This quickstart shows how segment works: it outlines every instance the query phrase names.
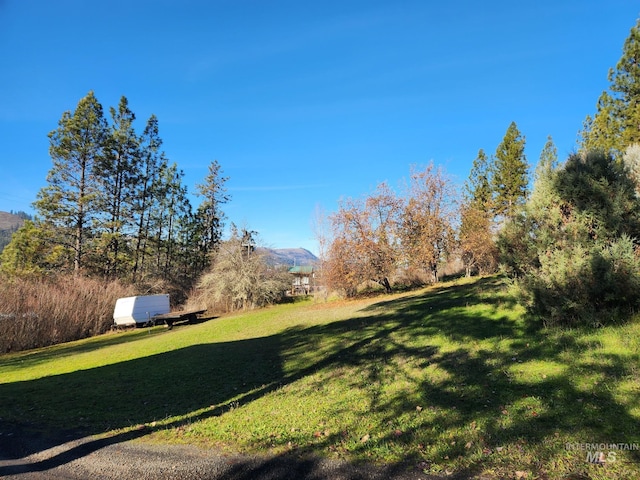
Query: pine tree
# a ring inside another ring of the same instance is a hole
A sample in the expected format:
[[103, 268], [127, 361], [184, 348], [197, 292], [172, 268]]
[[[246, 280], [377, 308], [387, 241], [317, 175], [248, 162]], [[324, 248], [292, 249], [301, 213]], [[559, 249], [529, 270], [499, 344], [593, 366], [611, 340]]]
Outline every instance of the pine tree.
[[[135, 114], [130, 110], [126, 97], [122, 97], [117, 109], [111, 107], [111, 124], [105, 119], [102, 107], [92, 91], [78, 103], [75, 112], [65, 112], [59, 122], [58, 128], [50, 133], [50, 153], [53, 164], [47, 178], [48, 185], [41, 189], [34, 204], [38, 213], [30, 230], [23, 233], [9, 251], [11, 258], [5, 271], [39, 274], [50, 268], [60, 271], [66, 269], [137, 281], [144, 275], [169, 280], [188, 290], [206, 262], [198, 243], [202, 240], [183, 180], [183, 174], [175, 164], [169, 165], [162, 151], [157, 118], [150, 118], [142, 135], [138, 135], [134, 128]], [[209, 245], [220, 239], [223, 215], [218, 205], [227, 199], [223, 186], [225, 179], [216, 176], [221, 172], [216, 162], [206, 181], [211, 183], [208, 202], [201, 210], [210, 212]], [[25, 241], [27, 235], [33, 237], [33, 242]]]
[[225, 184], [229, 177], [222, 177], [222, 170], [220, 165], [216, 160], [209, 165], [208, 174], [205, 178], [204, 183], [196, 185], [199, 195], [204, 198], [197, 211], [196, 218], [199, 226], [201, 251], [206, 255], [215, 249], [221, 239], [225, 216], [221, 209], [221, 205], [226, 203], [231, 199], [226, 192]]
[[474, 160], [470, 174], [465, 186], [466, 199], [468, 203], [472, 203], [477, 207], [488, 212], [491, 208], [493, 194], [491, 182], [491, 167], [486, 154], [483, 149], [480, 149], [475, 160]]
[[156, 248], [156, 258], [157, 274], [165, 279], [170, 279], [175, 268], [180, 268], [179, 261], [184, 245], [181, 241], [183, 232], [182, 228], [191, 221], [191, 206], [187, 196], [187, 189], [182, 183], [183, 173], [174, 163], [162, 170], [160, 177], [160, 187], [158, 191], [160, 200], [158, 212], [160, 216], [158, 224]]
[[108, 134], [108, 128], [101, 106], [91, 90], [78, 104], [74, 112], [64, 112], [57, 128], [49, 134], [50, 144], [49, 150], [53, 165], [47, 177], [48, 185], [40, 190], [34, 205], [38, 212], [38, 218], [57, 231], [58, 241], [73, 252], [73, 268], [76, 273], [83, 267], [86, 242], [90, 239], [89, 228], [98, 215], [97, 199], [99, 190], [94, 171], [96, 164], [102, 161], [106, 154], [105, 147]]
[[167, 162], [161, 149], [162, 141], [159, 135], [158, 118], [153, 114], [148, 120], [144, 131], [140, 139], [140, 159], [139, 176], [134, 195], [133, 215], [136, 226], [135, 243], [133, 258], [132, 278], [134, 282], [145, 268], [145, 261], [148, 255], [148, 246], [150, 242], [150, 233], [154, 211], [158, 210], [157, 206], [159, 201], [158, 196], [160, 172], [166, 167]]
[[518, 130], [516, 123], [512, 122], [508, 128], [503, 140], [496, 150], [492, 178], [493, 189], [495, 193], [494, 202], [494, 211], [496, 215], [509, 219], [514, 217], [519, 208], [523, 205], [527, 196], [528, 170], [525, 153], [525, 139]]
[[640, 235], [640, 201], [636, 195], [634, 183], [623, 164], [603, 151], [572, 154], [561, 167], [542, 171], [527, 202], [524, 215], [520, 215], [501, 232], [499, 242], [503, 263], [508, 274], [516, 278], [527, 307], [545, 323], [571, 325], [582, 323], [601, 325], [624, 318], [640, 306], [640, 261], [636, 253], [635, 239]]
[[610, 88], [618, 102], [616, 106], [618, 107], [617, 114], [622, 127], [621, 138], [623, 147], [636, 143], [640, 143], [640, 101], [640, 59], [640, 19], [631, 30], [630, 34], [624, 43], [622, 56], [616, 66], [615, 70], [610, 70], [609, 74]]
[[476, 158], [473, 163], [469, 177], [465, 185], [466, 194], [463, 203], [460, 208], [459, 248], [467, 276], [470, 276], [473, 271], [477, 271], [481, 274], [489, 273], [495, 270], [497, 255], [492, 233], [493, 227], [493, 196], [491, 172], [492, 168], [483, 149], [480, 149]]
[[551, 136], [548, 136], [547, 141], [544, 146], [541, 152], [538, 164], [536, 168], [535, 175], [536, 182], [540, 178], [543, 173], [555, 170], [557, 168], [558, 164], [557, 148], [556, 147]]
[[593, 117], [587, 116], [584, 122], [582, 131], [580, 134], [581, 142], [580, 149], [585, 152], [594, 151], [610, 152], [615, 153], [622, 147], [621, 140], [619, 133], [621, 130], [621, 123], [617, 112], [619, 108], [618, 103], [609, 93], [605, 91], [601, 95], [597, 103], [597, 112]]
[[595, 115], [586, 118], [581, 136], [581, 151], [599, 150], [612, 154], [618, 158], [623, 154], [627, 146], [640, 142], [640, 20], [638, 20], [631, 30], [623, 46], [623, 53], [615, 68], [609, 71], [608, 78], [610, 85], [609, 90], [602, 93], [598, 101]]
[[123, 96], [120, 101], [118, 109], [110, 108], [112, 121], [107, 153], [96, 165], [96, 175], [100, 185], [99, 203], [102, 214], [101, 235], [105, 250], [101, 256], [100, 263], [106, 276], [116, 276], [125, 260], [122, 250], [126, 244], [124, 237], [133, 233], [133, 213], [134, 189], [139, 180], [138, 172], [140, 160], [139, 141], [133, 126], [136, 116], [129, 108], [127, 99]]

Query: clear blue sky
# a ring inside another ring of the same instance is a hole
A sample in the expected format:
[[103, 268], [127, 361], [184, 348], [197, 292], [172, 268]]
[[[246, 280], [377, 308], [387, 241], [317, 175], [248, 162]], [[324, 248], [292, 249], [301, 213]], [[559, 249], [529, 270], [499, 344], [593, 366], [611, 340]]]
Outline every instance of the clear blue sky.
[[204, 178], [209, 162], [218, 160], [229, 179], [227, 186], [233, 200], [224, 207], [229, 220], [257, 231], [268, 246], [316, 248], [310, 225], [316, 205], [333, 212], [340, 197], [357, 197], [370, 193], [381, 180], [397, 188], [412, 164], [437, 163], [462, 184], [480, 147], [492, 155], [513, 120], [527, 140], [526, 155], [533, 167], [549, 134], [553, 137], [562, 160], [575, 148], [577, 134], [586, 115], [594, 112], [598, 95], [608, 87], [607, 72], [619, 60], [623, 43], [640, 13], [639, 2], [628, 0], [454, 1], [380, 1], [108, 0], [0, 0], [0, 210], [29, 210], [51, 167], [47, 137], [65, 110], [71, 110], [92, 89], [107, 112], [124, 94], [137, 116], [139, 133], [152, 112], [157, 115], [166, 153], [184, 172], [189, 191]]

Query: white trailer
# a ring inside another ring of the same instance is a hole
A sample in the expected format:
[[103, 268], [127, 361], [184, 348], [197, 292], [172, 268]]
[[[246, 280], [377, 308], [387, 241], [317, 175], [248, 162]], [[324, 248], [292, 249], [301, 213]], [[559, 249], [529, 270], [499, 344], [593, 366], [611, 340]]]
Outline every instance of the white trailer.
[[119, 327], [143, 325], [155, 322], [155, 317], [164, 314], [168, 314], [170, 311], [169, 294], [159, 294], [155, 295], [151, 295], [128, 297], [117, 299], [113, 316], [115, 325]]

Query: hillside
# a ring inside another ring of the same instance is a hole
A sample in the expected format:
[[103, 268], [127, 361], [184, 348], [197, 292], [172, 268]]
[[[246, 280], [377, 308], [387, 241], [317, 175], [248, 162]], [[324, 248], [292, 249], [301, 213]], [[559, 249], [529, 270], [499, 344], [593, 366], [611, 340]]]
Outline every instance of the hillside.
[[23, 215], [16, 215], [8, 212], [0, 211], [0, 253], [9, 242], [10, 242], [12, 234], [23, 225], [24, 221]]
[[6, 212], [0, 210], [0, 231], [9, 230], [15, 230], [21, 226], [24, 222], [24, 219], [20, 216]]
[[303, 248], [295, 248], [273, 249], [258, 247], [257, 252], [265, 255], [268, 263], [274, 265], [285, 265], [289, 266], [298, 265], [312, 265], [318, 262], [318, 258], [311, 252]]

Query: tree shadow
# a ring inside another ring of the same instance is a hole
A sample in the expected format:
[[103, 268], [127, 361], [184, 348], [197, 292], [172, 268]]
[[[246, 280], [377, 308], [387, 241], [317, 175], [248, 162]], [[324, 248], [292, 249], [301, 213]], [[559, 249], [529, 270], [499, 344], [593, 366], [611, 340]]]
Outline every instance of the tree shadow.
[[[192, 421], [220, 414], [229, 408], [229, 402], [248, 402], [277, 387], [283, 378], [279, 353], [281, 349], [279, 336], [238, 341], [197, 345], [151, 356], [85, 370], [27, 381], [0, 384], [0, 396], [6, 416], [25, 419], [21, 425], [3, 424], [3, 433], [0, 437], [0, 447], [5, 458], [21, 458], [51, 447], [61, 442], [135, 426], [142, 426], [133, 431], [99, 440], [95, 445], [104, 445], [147, 434], [154, 430], [153, 423], [174, 417], [185, 416]], [[47, 424], [64, 411], [66, 418], [75, 417], [72, 425]], [[38, 441], [21, 442], [19, 437], [35, 430]], [[175, 426], [181, 422], [163, 423], [163, 429]], [[59, 461], [68, 461], [70, 453], [66, 453]], [[83, 446], [77, 453], [83, 453], [88, 447]]]
[[[607, 354], [597, 361], [567, 362], [568, 357], [596, 355], [598, 343], [588, 339], [591, 331], [587, 329], [564, 333], [536, 328], [491, 312], [487, 315], [473, 313], [475, 304], [488, 302], [482, 290], [500, 287], [500, 281], [494, 277], [469, 285], [436, 289], [423, 298], [392, 300], [384, 303], [384, 307], [406, 323], [415, 335], [443, 334], [460, 346], [452, 351], [440, 351], [430, 359], [430, 363], [447, 373], [446, 379], [435, 382], [429, 377], [415, 382], [415, 390], [421, 392], [422, 403], [443, 411], [456, 410], [446, 427], [452, 432], [459, 432], [476, 425], [482, 425], [481, 441], [488, 456], [510, 445], [523, 444], [539, 446], [536, 451], [538, 465], [550, 464], [557, 458], [567, 454], [565, 444], [552, 440], [561, 432], [580, 432], [579, 443], [616, 444], [639, 444], [640, 420], [629, 411], [640, 403], [622, 404], [615, 391], [617, 382], [625, 378], [638, 378], [639, 356]], [[407, 399], [399, 395], [378, 406], [391, 423], [416, 405], [415, 398]], [[461, 438], [450, 443], [442, 442], [436, 455], [440, 460], [470, 455], [468, 442]], [[536, 372], [529, 378], [518, 371], [535, 362], [546, 362], [567, 367], [555, 373]], [[446, 422], [441, 419], [420, 422], [412, 438], [430, 440], [422, 432], [442, 428]], [[640, 451], [636, 448], [628, 452], [630, 463], [640, 463]], [[476, 474], [482, 469], [479, 461], [462, 475]], [[495, 304], [510, 305], [509, 300], [492, 294]], [[394, 441], [394, 433], [378, 438], [381, 443]], [[483, 346], [476, 349], [462, 345], [475, 343]], [[574, 452], [579, 456], [584, 463], [585, 452]], [[585, 377], [594, 379], [586, 386], [583, 381]], [[468, 308], [457, 310], [463, 305]]]

